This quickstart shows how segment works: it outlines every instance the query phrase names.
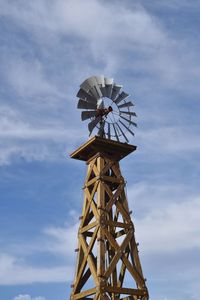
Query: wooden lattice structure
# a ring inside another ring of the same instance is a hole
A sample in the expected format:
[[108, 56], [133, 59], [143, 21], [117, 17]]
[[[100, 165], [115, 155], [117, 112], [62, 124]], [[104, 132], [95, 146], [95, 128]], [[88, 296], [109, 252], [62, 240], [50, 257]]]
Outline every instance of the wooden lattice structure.
[[149, 300], [148, 293], [138, 254], [138, 245], [135, 240], [134, 231], [134, 225], [131, 219], [125, 189], [126, 183], [121, 173], [119, 165], [119, 160], [135, 150], [135, 146], [122, 143], [98, 137], [94, 137], [70, 155], [73, 158], [87, 161], [88, 168], [84, 186], [84, 201], [83, 208], [78, 235], [78, 247], [76, 250], [78, 253], [75, 277], [72, 286], [71, 300], [76, 300], [81, 299], [88, 300], [92, 299], [99, 300], [122, 300], [137, 300], [135, 299]]

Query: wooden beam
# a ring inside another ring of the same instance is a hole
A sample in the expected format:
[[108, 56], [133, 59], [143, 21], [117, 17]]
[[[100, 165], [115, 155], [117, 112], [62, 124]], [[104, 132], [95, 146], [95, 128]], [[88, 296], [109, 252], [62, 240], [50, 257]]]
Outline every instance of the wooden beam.
[[79, 293], [73, 296], [73, 299], [76, 300], [80, 299], [84, 299], [84, 297], [95, 294], [96, 292], [96, 288], [92, 288], [92, 289], [87, 290]]

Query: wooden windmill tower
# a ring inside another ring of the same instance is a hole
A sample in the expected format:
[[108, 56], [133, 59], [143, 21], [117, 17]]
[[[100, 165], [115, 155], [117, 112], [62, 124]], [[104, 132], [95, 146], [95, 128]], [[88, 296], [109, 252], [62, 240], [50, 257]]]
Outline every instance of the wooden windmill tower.
[[71, 300], [76, 300], [81, 299], [88, 300], [92, 299], [99, 300], [134, 300], [138, 299], [149, 300], [148, 292], [142, 270], [138, 253], [138, 245], [135, 240], [134, 230], [134, 225], [131, 219], [125, 188], [126, 182], [122, 175], [120, 170], [119, 161], [132, 152], [136, 150], [136, 147], [127, 143], [123, 143], [119, 141], [119, 137], [123, 136], [128, 143], [127, 138], [123, 130], [124, 128], [133, 134], [130, 129], [130, 125], [136, 125], [130, 118], [137, 115], [129, 109], [134, 104], [125, 100], [129, 94], [120, 91], [122, 86], [114, 84], [112, 80], [102, 76], [94, 77], [94, 76], [84, 81], [77, 95], [82, 98], [79, 100], [78, 108], [88, 109], [82, 112], [82, 120], [92, 118], [88, 126], [90, 133], [96, 126], [98, 129], [98, 135], [93, 137], [71, 154], [71, 158], [78, 159], [86, 162], [88, 166], [87, 173], [83, 189], [84, 191], [84, 201], [78, 234], [77, 263], [74, 281], [71, 294]]

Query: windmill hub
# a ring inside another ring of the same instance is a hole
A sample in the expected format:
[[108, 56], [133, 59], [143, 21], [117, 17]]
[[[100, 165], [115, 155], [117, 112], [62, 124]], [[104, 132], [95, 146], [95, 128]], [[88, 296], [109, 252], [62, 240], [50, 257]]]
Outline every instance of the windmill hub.
[[95, 117], [101, 116], [104, 117], [102, 116], [107, 116], [109, 113], [113, 111], [113, 109], [110, 105], [108, 108], [97, 108], [97, 112]]

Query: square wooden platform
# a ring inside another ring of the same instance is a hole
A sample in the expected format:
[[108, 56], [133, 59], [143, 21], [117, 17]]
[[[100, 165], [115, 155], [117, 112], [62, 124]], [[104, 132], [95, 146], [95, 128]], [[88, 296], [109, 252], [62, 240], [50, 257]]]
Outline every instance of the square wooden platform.
[[115, 160], [119, 161], [120, 160], [129, 154], [136, 150], [136, 146], [125, 143], [120, 142], [113, 140], [108, 139], [99, 137], [100, 136], [94, 136], [72, 153], [70, 155], [71, 158], [80, 160], [87, 161], [92, 157], [98, 153], [102, 153], [111, 157]]

